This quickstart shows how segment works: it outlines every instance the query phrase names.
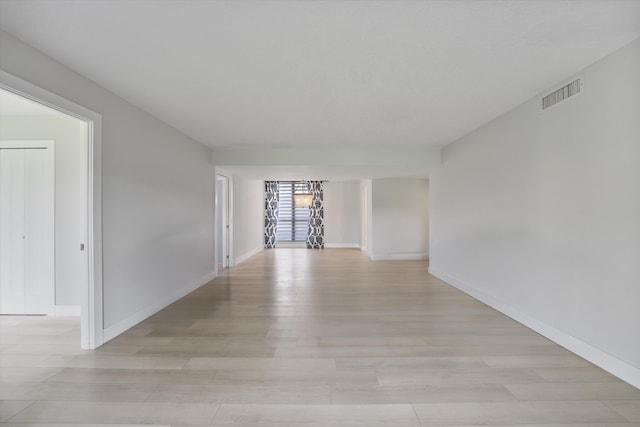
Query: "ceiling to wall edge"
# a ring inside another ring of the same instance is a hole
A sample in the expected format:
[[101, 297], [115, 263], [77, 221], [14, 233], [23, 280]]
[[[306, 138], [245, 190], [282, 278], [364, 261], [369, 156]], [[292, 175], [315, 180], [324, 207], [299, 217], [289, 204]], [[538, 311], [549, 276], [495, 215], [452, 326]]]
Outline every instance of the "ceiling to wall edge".
[[428, 178], [430, 170], [441, 163], [441, 149], [437, 147], [424, 147], [422, 148], [405, 148], [393, 149], [383, 148], [353, 149], [327, 148], [307, 149], [303, 148], [293, 149], [275, 149], [261, 148], [252, 150], [244, 149], [212, 149], [212, 161], [218, 170], [248, 179], [281, 180], [320, 179], [339, 181], [363, 179], [398, 178]]

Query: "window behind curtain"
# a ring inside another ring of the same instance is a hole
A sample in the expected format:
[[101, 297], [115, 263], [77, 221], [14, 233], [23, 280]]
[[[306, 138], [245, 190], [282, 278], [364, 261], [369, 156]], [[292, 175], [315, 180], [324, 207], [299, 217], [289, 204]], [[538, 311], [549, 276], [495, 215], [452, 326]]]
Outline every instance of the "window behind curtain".
[[293, 197], [296, 181], [279, 181], [279, 211], [277, 225], [277, 231], [276, 235], [277, 241], [288, 241], [305, 242], [307, 237], [309, 213], [309, 207], [295, 207]]

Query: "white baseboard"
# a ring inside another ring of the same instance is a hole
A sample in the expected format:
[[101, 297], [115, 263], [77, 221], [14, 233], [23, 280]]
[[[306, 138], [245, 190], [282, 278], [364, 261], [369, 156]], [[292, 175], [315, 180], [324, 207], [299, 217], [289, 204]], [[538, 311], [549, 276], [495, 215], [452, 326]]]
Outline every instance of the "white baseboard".
[[370, 256], [370, 259], [377, 261], [380, 260], [428, 260], [428, 253], [386, 253], [384, 254], [374, 254]]
[[325, 243], [325, 248], [350, 248], [359, 249], [360, 245], [355, 243], [351, 244], [337, 243]]
[[232, 266], [236, 266], [241, 263], [260, 252], [265, 248], [262, 247], [258, 247], [236, 258], [234, 258]]
[[429, 273], [442, 280], [526, 326], [574, 353], [634, 386], [640, 389], [640, 369], [625, 362], [576, 338], [518, 310], [503, 302], [481, 291], [469, 284], [455, 278], [433, 267], [429, 267]]
[[104, 329], [103, 334], [103, 343], [107, 342], [164, 308], [207, 283], [215, 278], [215, 273], [212, 272], [196, 280], [177, 290], [168, 296], [145, 308], [138, 311], [126, 318], [109, 327]]
[[79, 317], [81, 313], [80, 305], [55, 305], [53, 311], [53, 317]]

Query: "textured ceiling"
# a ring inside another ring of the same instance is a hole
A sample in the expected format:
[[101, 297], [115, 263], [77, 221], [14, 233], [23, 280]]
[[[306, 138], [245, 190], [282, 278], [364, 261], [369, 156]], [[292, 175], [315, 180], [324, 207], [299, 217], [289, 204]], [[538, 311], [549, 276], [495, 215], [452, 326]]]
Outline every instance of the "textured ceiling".
[[199, 141], [214, 147], [403, 146], [446, 145], [640, 36], [640, 0], [564, 1], [398, 1], [137, 1], [0, 0], [0, 27], [31, 45]]

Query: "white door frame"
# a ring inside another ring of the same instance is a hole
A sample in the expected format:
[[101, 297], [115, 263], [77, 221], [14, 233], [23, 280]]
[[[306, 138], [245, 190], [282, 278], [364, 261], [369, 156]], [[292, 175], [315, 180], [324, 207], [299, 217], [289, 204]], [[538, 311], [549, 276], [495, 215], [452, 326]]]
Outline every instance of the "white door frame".
[[102, 116], [95, 112], [2, 70], [0, 70], [0, 88], [77, 118], [87, 123], [88, 132], [87, 139], [87, 205], [87, 232], [85, 249], [88, 257], [88, 271], [87, 286], [83, 286], [81, 305], [81, 348], [86, 349], [95, 349], [104, 343], [103, 336], [102, 230], [101, 155]]
[[[216, 235], [216, 251], [219, 246], [222, 248], [222, 264], [223, 268], [231, 267], [230, 246], [230, 181], [229, 177], [220, 173], [216, 173], [216, 215], [218, 211], [217, 207], [221, 205], [222, 218], [216, 218], [216, 231], [218, 219], [222, 221], [222, 235], [220, 236]], [[217, 182], [222, 180], [222, 194], [218, 194], [217, 188], [218, 188]], [[218, 254], [216, 253], [216, 275], [218, 275], [217, 266]]]

